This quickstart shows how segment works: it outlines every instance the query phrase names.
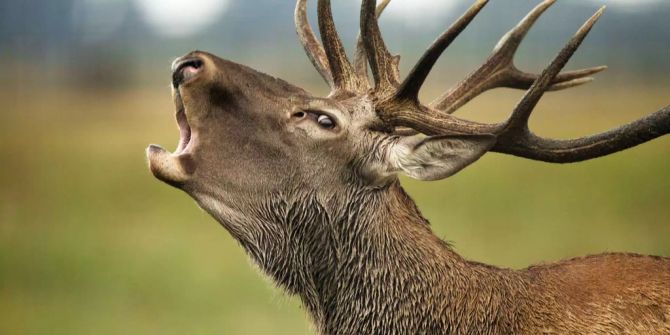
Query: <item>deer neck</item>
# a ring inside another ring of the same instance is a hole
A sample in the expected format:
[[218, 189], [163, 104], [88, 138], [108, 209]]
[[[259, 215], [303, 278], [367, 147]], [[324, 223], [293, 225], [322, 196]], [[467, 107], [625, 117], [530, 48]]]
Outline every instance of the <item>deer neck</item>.
[[[514, 299], [523, 289], [521, 282], [514, 273], [468, 262], [433, 234], [428, 223], [397, 182], [385, 189], [370, 191], [353, 190], [328, 199], [311, 196], [267, 205], [272, 214], [263, 220], [273, 220], [261, 231], [238, 239], [255, 261], [279, 286], [300, 297], [322, 334], [396, 333], [429, 332], [468, 326], [468, 319], [475, 325], [501, 312], [512, 313], [520, 306]], [[467, 310], [481, 303], [487, 306], [483, 309]]]

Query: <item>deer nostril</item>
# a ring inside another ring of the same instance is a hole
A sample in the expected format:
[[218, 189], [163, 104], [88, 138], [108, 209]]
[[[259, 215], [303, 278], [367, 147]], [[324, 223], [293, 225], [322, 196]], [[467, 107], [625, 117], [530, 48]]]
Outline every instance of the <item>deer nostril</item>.
[[173, 83], [174, 87], [178, 87], [181, 83], [193, 77], [199, 73], [204, 64], [203, 61], [197, 58], [190, 58], [188, 59], [180, 60], [176, 62], [173, 66]]

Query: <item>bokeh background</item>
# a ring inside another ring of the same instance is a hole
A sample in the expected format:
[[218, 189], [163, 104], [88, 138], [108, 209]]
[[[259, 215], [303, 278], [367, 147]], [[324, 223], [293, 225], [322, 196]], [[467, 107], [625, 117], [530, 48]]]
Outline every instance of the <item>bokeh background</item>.
[[[245, 64], [323, 94], [326, 88], [304, 55], [293, 30], [293, 0], [3, 0], [0, 7], [0, 334], [312, 334], [308, 320], [296, 300], [285, 296], [262, 277], [224, 229], [202, 211], [187, 196], [153, 179], [145, 166], [144, 148], [150, 143], [175, 144], [178, 138], [170, 96], [170, 63], [175, 57], [197, 48]], [[590, 162], [559, 166], [492, 154], [450, 180], [430, 183], [403, 181], [439, 235], [453, 242], [458, 251], [470, 259], [518, 269], [536, 263], [607, 251], [623, 251], [670, 256], [670, 138], [663, 138], [628, 151]], [[538, 107], [530, 126], [543, 135], [566, 138], [605, 130], [659, 109], [670, 103], [670, 2], [662, 0], [561, 0], [541, 19], [520, 50], [516, 63], [525, 70], [539, 71], [586, 18], [604, 3], [610, 8], [570, 64], [570, 69], [603, 64], [611, 66], [594, 84], [548, 95]], [[540, 0], [494, 0], [443, 57], [423, 92], [427, 99], [437, 95], [482, 63], [498, 39]], [[391, 50], [402, 55], [405, 74], [428, 44], [469, 4], [468, 0], [393, 0], [381, 24]], [[467, 105], [459, 115], [477, 120], [495, 121], [505, 117], [523, 93], [510, 90], [495, 90]], [[337, 25], [350, 48], [357, 33], [359, 0], [333, 0]]]

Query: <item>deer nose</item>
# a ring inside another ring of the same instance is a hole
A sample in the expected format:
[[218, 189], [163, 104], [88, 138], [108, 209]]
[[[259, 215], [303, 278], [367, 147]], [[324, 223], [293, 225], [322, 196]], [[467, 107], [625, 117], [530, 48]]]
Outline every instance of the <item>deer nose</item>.
[[173, 74], [172, 75], [173, 86], [176, 88], [181, 84], [196, 76], [201, 70], [204, 64], [203, 60], [197, 57], [189, 56], [185, 57], [179, 58], [173, 62], [172, 67]]

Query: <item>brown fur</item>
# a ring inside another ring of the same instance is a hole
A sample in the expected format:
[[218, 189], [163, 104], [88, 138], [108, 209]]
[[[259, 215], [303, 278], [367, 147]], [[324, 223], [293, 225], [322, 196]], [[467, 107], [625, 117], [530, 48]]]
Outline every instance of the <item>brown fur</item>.
[[[495, 144], [496, 136], [438, 136], [427, 138], [399, 134], [379, 116], [377, 94], [371, 91], [355, 95], [343, 85], [330, 98], [318, 98], [286, 82], [197, 50], [176, 61], [174, 67], [174, 97], [183, 143], [174, 154], [154, 145], [147, 150], [151, 170], [157, 178], [186, 192], [223, 225], [265, 273], [287, 292], [299, 296], [321, 334], [670, 334], [670, 259], [629, 254], [604, 254], [533, 267], [518, 271], [499, 268], [465, 260], [435, 235], [415, 205], [399, 185], [398, 172], [420, 179], [435, 179], [447, 177], [475, 161]], [[648, 141], [652, 137], [624, 136]]]

